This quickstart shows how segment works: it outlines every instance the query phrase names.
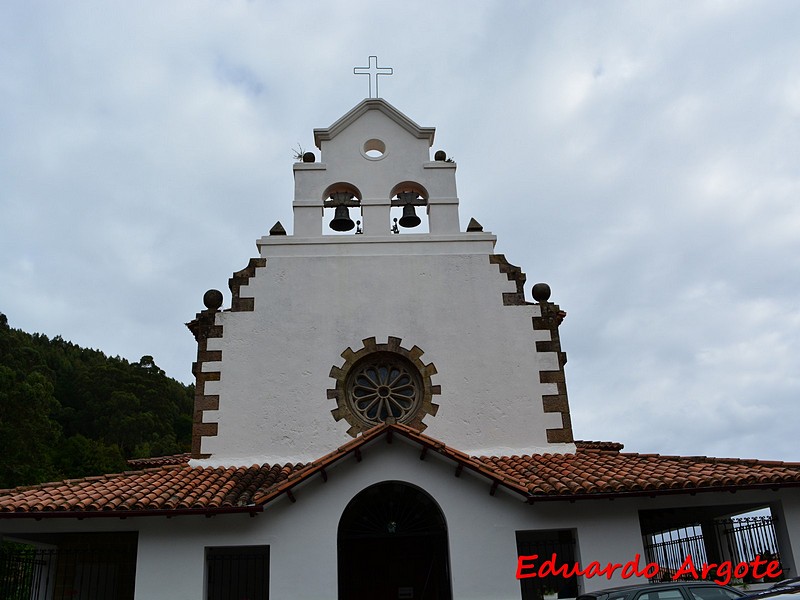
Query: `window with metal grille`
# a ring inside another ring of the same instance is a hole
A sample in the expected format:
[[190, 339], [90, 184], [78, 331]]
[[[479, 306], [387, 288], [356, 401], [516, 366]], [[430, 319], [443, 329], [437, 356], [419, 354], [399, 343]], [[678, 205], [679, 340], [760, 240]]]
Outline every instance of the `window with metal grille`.
[[[555, 566], [567, 565], [571, 569], [576, 561], [576, 547], [575, 532], [571, 530], [548, 530], [544, 531], [516, 531], [517, 552], [518, 556], [528, 556], [537, 555], [535, 562], [537, 568], [543, 562], [555, 556]], [[573, 577], [566, 578], [555, 575], [551, 575], [544, 577], [540, 577], [520, 579], [522, 600], [540, 600], [553, 598], [574, 598], [578, 596], [577, 578]]]
[[269, 600], [269, 546], [231, 546], [227, 547], [206, 547], [207, 577], [207, 600]]

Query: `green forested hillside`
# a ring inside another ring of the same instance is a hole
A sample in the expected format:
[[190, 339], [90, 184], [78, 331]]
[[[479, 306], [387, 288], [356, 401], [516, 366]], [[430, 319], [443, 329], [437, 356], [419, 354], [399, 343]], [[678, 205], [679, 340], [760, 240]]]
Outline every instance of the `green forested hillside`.
[[190, 448], [193, 388], [170, 378], [146, 355], [136, 364], [95, 350], [82, 348], [58, 337], [51, 339], [41, 334], [31, 334], [9, 327], [6, 316], [0, 313], [0, 489], [9, 487], [126, 470], [126, 459], [185, 452]]

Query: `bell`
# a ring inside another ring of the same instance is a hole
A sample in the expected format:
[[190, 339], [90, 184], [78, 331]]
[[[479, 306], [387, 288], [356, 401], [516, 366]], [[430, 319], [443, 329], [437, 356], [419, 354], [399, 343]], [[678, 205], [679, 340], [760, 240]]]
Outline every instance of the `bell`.
[[416, 215], [414, 205], [410, 204], [406, 204], [403, 208], [403, 216], [399, 220], [399, 225], [405, 228], [412, 228], [417, 226], [421, 223], [421, 219]]
[[335, 206], [335, 213], [334, 218], [330, 221], [329, 225], [331, 229], [342, 232], [351, 230], [355, 227], [355, 223], [350, 219], [348, 207], [343, 205]]

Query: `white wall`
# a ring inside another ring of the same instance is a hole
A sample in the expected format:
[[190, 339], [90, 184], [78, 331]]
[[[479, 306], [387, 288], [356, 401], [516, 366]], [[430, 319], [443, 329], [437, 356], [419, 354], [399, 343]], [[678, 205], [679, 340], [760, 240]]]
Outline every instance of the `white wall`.
[[[381, 100], [364, 101], [329, 129], [314, 132], [321, 141], [321, 163], [295, 164], [295, 236], [266, 236], [257, 242], [266, 264], [241, 290], [241, 296], [256, 299], [254, 312], [221, 312], [216, 322], [223, 327], [223, 337], [208, 339], [208, 351], [221, 350], [222, 362], [203, 364], [204, 372], [221, 372], [220, 381], [206, 382], [205, 395], [219, 395], [219, 411], [204, 411], [205, 423], [218, 423], [218, 435], [202, 439], [201, 452], [212, 456], [198, 464], [228, 465], [316, 460], [350, 439], [346, 421], [334, 422], [331, 412], [337, 406], [325, 393], [336, 385], [329, 375], [332, 366], [342, 367], [341, 353], [348, 347], [359, 351], [365, 338], [375, 337], [378, 344], [386, 343], [389, 336], [400, 337], [404, 348], [421, 347], [424, 363], [433, 362], [438, 372], [432, 384], [441, 385], [442, 393], [431, 400], [441, 406], [438, 415], [425, 417], [426, 433], [471, 454], [497, 454], [574, 451], [573, 444], [548, 444], [545, 430], [562, 428], [561, 413], [543, 413], [542, 394], [557, 394], [556, 385], [539, 383], [539, 371], [558, 369], [555, 353], [536, 353], [535, 341], [549, 339], [549, 331], [533, 331], [532, 318], [539, 315], [539, 306], [503, 306], [503, 292], [516, 292], [516, 286], [489, 260], [496, 239], [489, 233], [459, 231], [454, 163], [430, 161], [431, 129], [421, 129]], [[344, 183], [357, 187], [366, 212], [376, 216], [377, 225], [365, 216], [364, 235], [322, 236], [320, 222], [323, 201], [331, 186]], [[411, 181], [422, 187], [429, 202], [431, 233], [394, 235], [389, 232], [390, 201], [395, 185]], [[385, 154], [377, 160], [364, 155], [364, 143], [374, 138], [385, 144]]]
[[785, 490], [782, 495], [783, 501], [778, 503], [777, 498], [770, 505], [772, 515], [775, 520], [776, 533], [781, 553], [781, 558], [785, 578], [796, 577], [800, 574], [797, 562], [800, 557], [800, 489]]
[[[426, 416], [426, 433], [470, 454], [503, 454], [574, 450], [574, 445], [548, 446], [545, 428], [561, 428], [561, 414], [543, 413], [541, 395], [557, 393], [554, 384], [539, 384], [539, 370], [557, 369], [555, 353], [536, 353], [535, 340], [549, 338], [549, 332], [532, 330], [532, 317], [539, 314], [538, 305], [503, 306], [502, 292], [516, 292], [515, 285], [488, 260], [493, 240], [479, 237], [471, 241], [464, 235], [456, 241], [409, 240], [375, 243], [361, 235], [348, 238], [357, 241], [310, 245], [266, 246], [267, 264], [241, 293], [255, 298], [255, 312], [219, 312], [216, 323], [223, 325], [224, 337], [208, 339], [208, 350], [222, 350], [222, 363], [205, 363], [204, 371], [221, 371], [221, 381], [206, 383], [206, 394], [220, 395], [219, 411], [205, 411], [205, 422], [219, 422], [219, 436], [203, 439], [202, 452], [213, 455], [205, 464], [240, 464], [309, 461], [319, 458], [348, 440], [346, 421], [334, 422], [331, 412], [337, 402], [327, 399], [326, 390], [336, 386], [329, 369], [344, 364], [340, 354], [348, 347], [359, 350], [364, 338], [375, 336], [378, 343], [386, 343], [389, 336], [401, 337], [403, 348], [421, 347], [423, 363], [433, 362], [438, 371], [433, 380], [443, 391], [432, 400], [441, 406], [436, 417]], [[354, 254], [338, 257], [343, 248]]]

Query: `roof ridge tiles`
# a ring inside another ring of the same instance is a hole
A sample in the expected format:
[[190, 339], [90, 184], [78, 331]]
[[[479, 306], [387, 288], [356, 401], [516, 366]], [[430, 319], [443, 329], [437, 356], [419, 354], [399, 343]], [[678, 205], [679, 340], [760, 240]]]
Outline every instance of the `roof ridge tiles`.
[[619, 442], [607, 441], [576, 440], [573, 442], [576, 447], [576, 451], [582, 451], [590, 448], [610, 452], [617, 453], [624, 448], [624, 444]]
[[[734, 458], [699, 455], [672, 455], [656, 453], [619, 452], [618, 455], [624, 457], [654, 458], [681, 461], [691, 461], [715, 464], [725, 464], [779, 467], [800, 468], [800, 462], [746, 458]], [[581, 449], [581, 453], [585, 454], [592, 451], [597, 452], [597, 449]]]

